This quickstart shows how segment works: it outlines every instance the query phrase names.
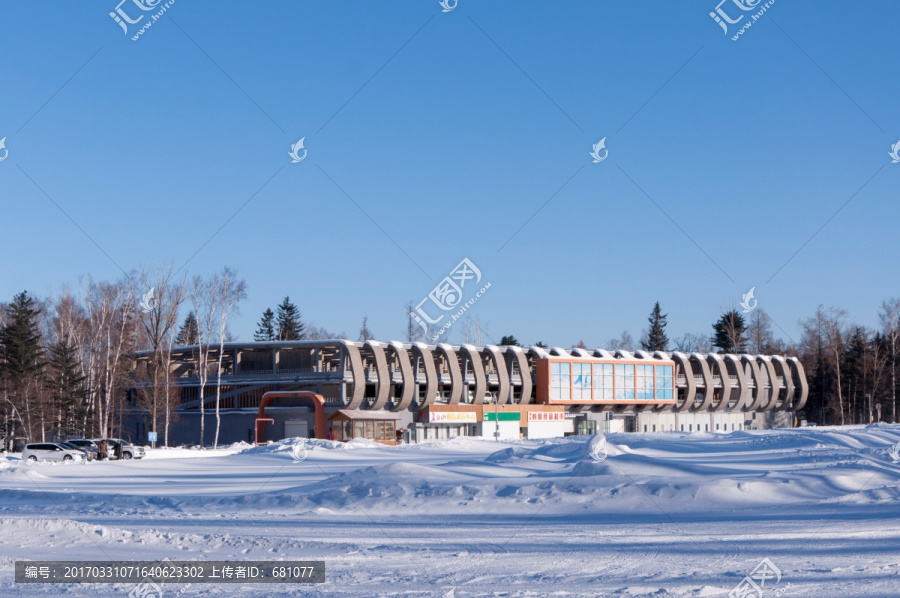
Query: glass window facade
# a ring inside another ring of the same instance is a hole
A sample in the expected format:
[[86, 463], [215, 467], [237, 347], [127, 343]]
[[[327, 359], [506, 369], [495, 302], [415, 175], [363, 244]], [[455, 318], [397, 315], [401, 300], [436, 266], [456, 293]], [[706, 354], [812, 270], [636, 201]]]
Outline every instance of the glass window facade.
[[551, 361], [549, 365], [550, 371], [550, 385], [549, 394], [550, 400], [559, 401], [591, 402], [630, 401], [650, 402], [655, 401], [674, 401], [674, 366], [669, 364], [643, 363], [608, 363]]
[[610, 401], [614, 399], [613, 376], [613, 364], [605, 363], [593, 364], [594, 400], [601, 401]]
[[658, 365], [656, 368], [656, 400], [673, 400], [673, 366], [667, 365]]
[[636, 398], [643, 401], [654, 400], [654, 366], [640, 364], [635, 366], [636, 370]]
[[571, 400], [570, 375], [570, 368], [571, 364], [567, 362], [551, 362], [551, 382], [550, 397], [554, 400]]
[[615, 364], [615, 400], [633, 400], [635, 396], [634, 374], [635, 366], [632, 364]]
[[572, 363], [573, 387], [573, 400], [580, 401], [591, 401], [591, 388], [592, 384], [591, 363]]

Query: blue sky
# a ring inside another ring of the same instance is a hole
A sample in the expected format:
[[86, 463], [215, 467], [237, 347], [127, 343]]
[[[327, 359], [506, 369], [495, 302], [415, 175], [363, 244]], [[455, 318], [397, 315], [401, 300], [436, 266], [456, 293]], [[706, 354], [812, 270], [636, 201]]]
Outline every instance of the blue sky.
[[[447, 14], [436, 1], [351, 2], [193, 3], [178, 0], [135, 42], [109, 16], [117, 1], [2, 3], [0, 29], [6, 50], [0, 68], [0, 129], [10, 155], [0, 165], [0, 208], [2, 212], [0, 299], [23, 289], [43, 296], [86, 274], [109, 280], [143, 264], [171, 261], [194, 274], [232, 266], [248, 281], [249, 295], [232, 327], [239, 338], [250, 339], [260, 312], [289, 294], [309, 321], [355, 338], [364, 314], [378, 339], [403, 338], [406, 302], [418, 302], [465, 256], [478, 265], [491, 288], [472, 309], [495, 340], [512, 333], [523, 342], [602, 345], [625, 328], [637, 337], [655, 300], [669, 315], [669, 335], [710, 331], [710, 324], [749, 289], [789, 336], [799, 340], [798, 322], [821, 304], [844, 307], [855, 322], [874, 327], [882, 299], [898, 295], [898, 165], [887, 154], [900, 137], [900, 55], [896, 50], [897, 3], [776, 2], [735, 42], [709, 16], [717, 2], [656, 3], [574, 1], [563, 3], [462, 0]], [[588, 152], [604, 136], [609, 158], [594, 165]], [[308, 156], [294, 165], [287, 152], [303, 136]], [[121, 8], [134, 17], [142, 13], [128, 0]], [[742, 14], [729, 0], [726, 13]]]

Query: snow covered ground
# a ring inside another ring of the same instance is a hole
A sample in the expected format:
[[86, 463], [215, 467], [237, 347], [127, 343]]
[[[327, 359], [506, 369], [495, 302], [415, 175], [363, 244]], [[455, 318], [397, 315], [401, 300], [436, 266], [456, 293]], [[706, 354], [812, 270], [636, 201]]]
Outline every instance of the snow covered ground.
[[499, 443], [465, 438], [414, 446], [386, 447], [365, 442], [289, 441], [265, 447], [237, 445], [217, 450], [170, 449], [150, 451], [144, 460], [77, 464], [25, 464], [15, 456], [0, 456], [0, 596], [128, 596], [131, 585], [15, 585], [12, 578], [15, 559], [72, 560], [276, 560], [325, 560], [327, 583], [316, 585], [166, 585], [164, 596], [654, 596], [727, 596], [766, 557], [782, 576], [765, 582], [763, 596], [900, 596], [900, 467], [889, 450], [900, 441], [900, 425], [753, 432], [634, 434], [609, 435], [604, 453], [590, 437]]

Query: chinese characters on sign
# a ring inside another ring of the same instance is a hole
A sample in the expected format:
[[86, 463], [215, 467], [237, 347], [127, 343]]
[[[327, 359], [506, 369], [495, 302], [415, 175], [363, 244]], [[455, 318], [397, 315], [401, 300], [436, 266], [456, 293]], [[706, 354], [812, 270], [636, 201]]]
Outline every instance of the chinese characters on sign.
[[565, 421], [567, 415], [563, 412], [528, 412], [528, 421]]

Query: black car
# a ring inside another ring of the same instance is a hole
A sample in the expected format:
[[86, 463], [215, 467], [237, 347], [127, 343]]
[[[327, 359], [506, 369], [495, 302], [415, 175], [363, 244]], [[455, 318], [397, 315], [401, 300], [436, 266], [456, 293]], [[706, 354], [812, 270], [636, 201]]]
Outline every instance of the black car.
[[91, 440], [83, 439], [71, 439], [65, 442], [66, 444], [73, 445], [78, 448], [84, 450], [87, 454], [88, 461], [98, 459], [99, 453], [97, 443]]

